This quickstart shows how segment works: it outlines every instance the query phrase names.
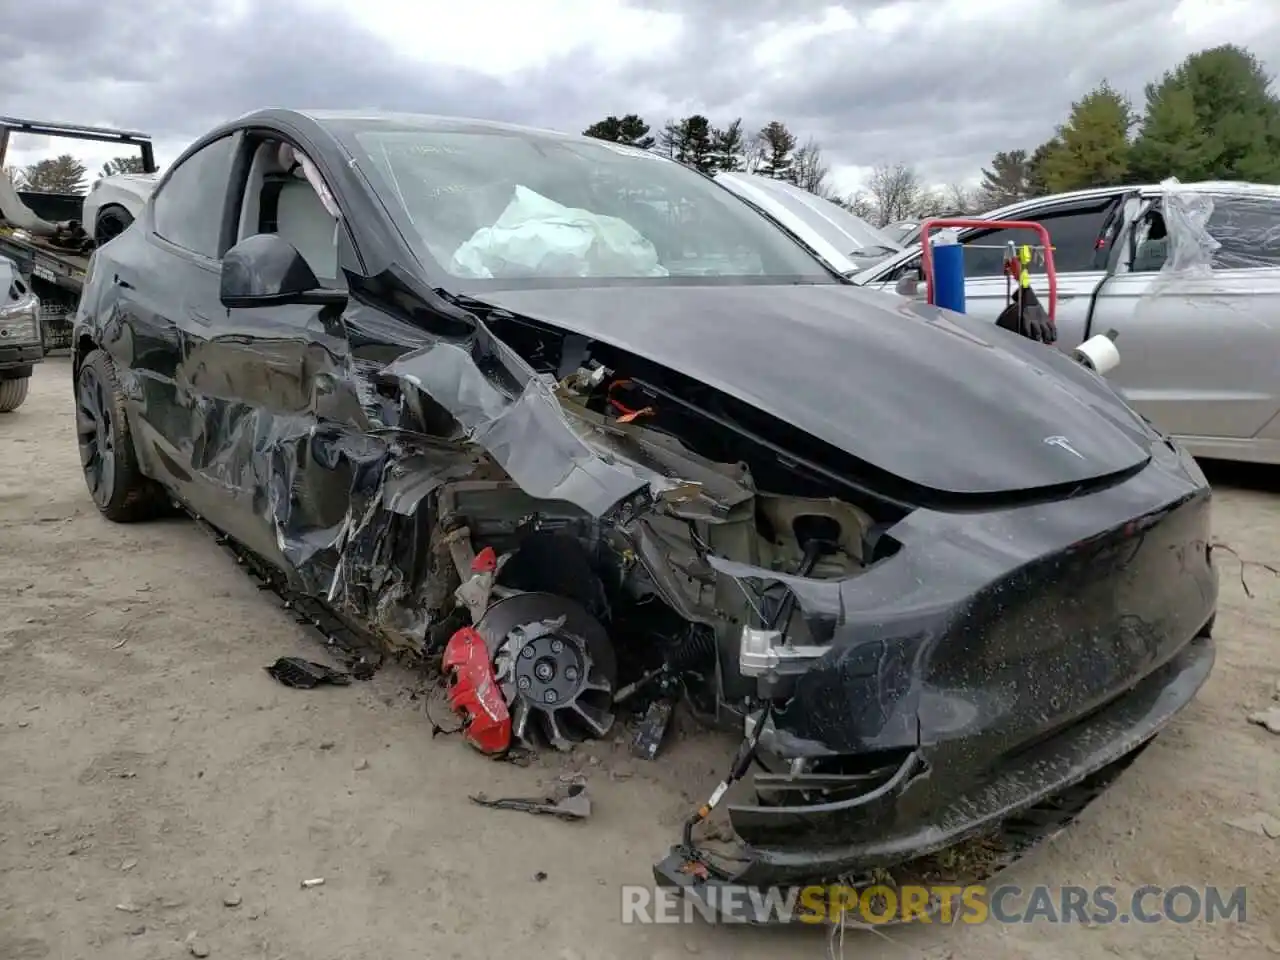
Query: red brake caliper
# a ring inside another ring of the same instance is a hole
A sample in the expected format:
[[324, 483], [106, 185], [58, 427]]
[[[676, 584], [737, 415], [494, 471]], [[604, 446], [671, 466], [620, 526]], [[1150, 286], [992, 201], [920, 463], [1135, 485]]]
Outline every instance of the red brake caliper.
[[449, 698], [452, 709], [462, 717], [464, 737], [478, 750], [488, 755], [501, 754], [508, 748], [511, 737], [511, 721], [506, 704], [494, 676], [490, 654], [483, 639], [473, 627], [464, 627], [456, 632], [447, 643], [442, 660], [442, 669], [450, 681]]

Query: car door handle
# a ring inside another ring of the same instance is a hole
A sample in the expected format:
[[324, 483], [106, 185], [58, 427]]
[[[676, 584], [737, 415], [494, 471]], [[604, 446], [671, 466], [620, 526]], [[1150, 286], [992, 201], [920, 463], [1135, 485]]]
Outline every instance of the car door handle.
[[133, 285], [116, 274], [112, 279], [113, 284], [124, 289], [133, 289]]

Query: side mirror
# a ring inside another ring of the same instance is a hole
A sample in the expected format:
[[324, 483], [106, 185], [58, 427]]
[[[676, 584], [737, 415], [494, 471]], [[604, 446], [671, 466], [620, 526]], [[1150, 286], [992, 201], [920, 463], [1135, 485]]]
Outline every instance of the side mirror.
[[898, 277], [894, 288], [896, 293], [905, 297], [921, 297], [925, 294], [922, 289], [925, 280], [922, 262], [916, 261], [905, 264], [898, 269]]
[[344, 306], [348, 298], [345, 292], [322, 287], [309, 265], [293, 245], [277, 234], [258, 234], [244, 239], [228, 250], [222, 261], [220, 285], [220, 302], [230, 309], [302, 304], [321, 306]]

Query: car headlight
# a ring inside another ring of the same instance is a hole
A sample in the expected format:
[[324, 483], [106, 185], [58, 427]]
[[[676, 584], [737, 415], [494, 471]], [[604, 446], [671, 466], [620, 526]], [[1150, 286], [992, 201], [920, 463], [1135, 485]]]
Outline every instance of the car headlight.
[[34, 295], [28, 294], [17, 302], [0, 307], [0, 346], [12, 344], [28, 344], [40, 342], [39, 315], [39, 301]]

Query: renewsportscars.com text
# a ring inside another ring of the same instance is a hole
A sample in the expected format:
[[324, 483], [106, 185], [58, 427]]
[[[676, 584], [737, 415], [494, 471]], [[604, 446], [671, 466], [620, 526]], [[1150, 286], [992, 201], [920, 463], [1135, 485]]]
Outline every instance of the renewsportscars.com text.
[[851, 887], [842, 884], [763, 889], [730, 885], [706, 886], [698, 898], [644, 885], [622, 887], [622, 922], [628, 924], [693, 923], [695, 918], [716, 922], [892, 924], [913, 922], [983, 924], [1077, 923], [1087, 925], [1246, 921], [1246, 887], [1191, 886], [1186, 884], [1167, 887], [1144, 885], [1125, 892], [1114, 886], [962, 886], [956, 885]]

